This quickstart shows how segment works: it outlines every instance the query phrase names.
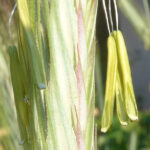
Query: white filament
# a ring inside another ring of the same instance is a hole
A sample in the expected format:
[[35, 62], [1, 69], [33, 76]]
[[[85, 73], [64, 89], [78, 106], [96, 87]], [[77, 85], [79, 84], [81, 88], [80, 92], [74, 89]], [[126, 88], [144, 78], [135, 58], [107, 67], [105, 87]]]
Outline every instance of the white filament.
[[116, 29], [118, 30], [119, 23], [118, 19], [119, 21], [118, 16], [118, 12], [116, 0], [113, 0], [114, 4], [115, 11], [116, 21]]
[[103, 0], [103, 6], [105, 14], [107, 26], [109, 34], [110, 36], [110, 28], [109, 24], [107, 11], [106, 6], [105, 0]]
[[9, 19], [8, 28], [9, 35], [11, 40], [12, 40], [11, 27], [12, 18], [14, 14], [15, 10], [17, 6], [17, 3], [16, 3], [13, 8], [10, 15]]
[[113, 32], [113, 21], [112, 17], [111, 4], [111, 0], [109, 0], [109, 13], [110, 21], [112, 30]]

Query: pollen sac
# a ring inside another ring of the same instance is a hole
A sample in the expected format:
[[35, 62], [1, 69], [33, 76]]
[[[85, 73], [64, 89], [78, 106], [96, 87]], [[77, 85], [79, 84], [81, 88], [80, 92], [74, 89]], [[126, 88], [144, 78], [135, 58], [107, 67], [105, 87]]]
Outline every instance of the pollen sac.
[[121, 31], [115, 31], [109, 36], [107, 44], [108, 50], [108, 55], [107, 74], [106, 81], [105, 98], [104, 107], [102, 117], [101, 126], [101, 130], [102, 132], [106, 132], [109, 128], [111, 125], [113, 117], [114, 105], [115, 99], [116, 101], [116, 111], [118, 116], [119, 122], [120, 120], [121, 125], [127, 125], [129, 121], [130, 120], [134, 121], [138, 120], [138, 112], [134, 93], [131, 74], [129, 61], [126, 47], [124, 39], [122, 34]]
[[129, 118], [129, 119], [133, 121], [138, 120], [138, 112], [135, 97], [133, 87], [131, 74], [129, 61], [126, 47], [124, 39], [122, 34], [121, 31], [117, 31], [116, 34], [116, 43], [117, 47], [118, 61], [118, 65], [120, 69], [120, 74], [122, 77], [123, 89], [125, 101], [125, 105], [127, 114]]
[[106, 132], [111, 125], [113, 117], [114, 106], [115, 96], [115, 92], [116, 84], [115, 86], [116, 81], [117, 67], [117, 59], [116, 46], [114, 38], [110, 35], [107, 42], [108, 54], [107, 72], [106, 82], [105, 99], [104, 107], [102, 117], [101, 131], [104, 132]]

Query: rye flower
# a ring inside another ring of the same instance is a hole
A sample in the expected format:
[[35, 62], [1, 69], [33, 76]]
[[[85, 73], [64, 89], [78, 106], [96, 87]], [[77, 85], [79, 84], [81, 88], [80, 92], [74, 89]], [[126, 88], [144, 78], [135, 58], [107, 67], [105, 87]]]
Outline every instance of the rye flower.
[[[126, 47], [122, 33], [118, 29], [118, 17], [116, 1], [114, 0], [114, 6], [116, 14], [116, 23], [117, 27], [115, 28], [118, 30], [110, 32], [110, 30], [107, 12], [105, 4], [105, 1], [103, 0], [104, 10], [106, 15], [106, 19], [108, 27], [109, 34], [107, 46], [108, 48], [108, 57], [107, 72], [106, 85], [105, 96], [105, 100], [103, 112], [102, 117], [102, 125], [101, 130], [102, 132], [106, 132], [109, 128], [111, 125], [112, 121], [113, 113], [115, 99], [116, 97], [116, 107], [119, 120], [122, 125], [126, 125], [128, 124], [128, 120], [132, 120], [133, 121], [138, 120], [138, 114], [135, 97], [133, 87], [130, 68], [127, 52]], [[110, 21], [111, 22], [112, 21], [111, 14], [111, 10], [109, 9]], [[110, 8], [110, 0], [109, 2], [109, 6]], [[112, 28], [113, 30], [113, 25]], [[111, 38], [111, 43], [110, 41]]]

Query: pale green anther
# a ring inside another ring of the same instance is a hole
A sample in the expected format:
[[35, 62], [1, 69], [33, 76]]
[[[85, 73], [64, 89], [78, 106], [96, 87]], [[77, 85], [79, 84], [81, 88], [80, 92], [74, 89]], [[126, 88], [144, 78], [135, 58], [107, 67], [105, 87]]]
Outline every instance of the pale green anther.
[[105, 99], [103, 111], [102, 118], [101, 126], [101, 130], [102, 132], [106, 132], [108, 130], [112, 123], [114, 109], [115, 95], [116, 82], [117, 66], [117, 60], [116, 45], [115, 41], [112, 35], [111, 34], [108, 38], [107, 44], [108, 52], [108, 58], [107, 69], [106, 84], [105, 95]]
[[[120, 120], [121, 125], [127, 125], [128, 123], [128, 117], [126, 112], [125, 103], [124, 91], [123, 87], [122, 74], [120, 71], [121, 71], [120, 66], [121, 65], [117, 65], [117, 68], [118, 72], [117, 70], [116, 89], [116, 111], [118, 116], [119, 122]], [[116, 43], [116, 37], [117, 31], [113, 31], [113, 33], [112, 33], [115, 40]], [[117, 58], [118, 60], [118, 55]]]
[[127, 52], [126, 47], [123, 36], [121, 32], [122, 31], [117, 31], [116, 34], [116, 43], [117, 47], [118, 61], [119, 64], [117, 65], [120, 65], [120, 73], [122, 76], [123, 81], [123, 85], [125, 101], [125, 105], [127, 114], [130, 119], [134, 121], [134, 120], [138, 120], [138, 113], [135, 97], [134, 93], [132, 80], [130, 68]]
[[[116, 109], [119, 120], [122, 125], [127, 125], [130, 118], [131, 121], [138, 120], [138, 113], [133, 87], [129, 62], [126, 47], [123, 36], [121, 32], [122, 31], [113, 31], [113, 33], [109, 36], [107, 45], [108, 47], [108, 58], [107, 71], [106, 84], [105, 97], [105, 101], [103, 113], [102, 118], [102, 127], [101, 132], [106, 132], [110, 126], [112, 122], [114, 104], [115, 98], [116, 100]], [[111, 49], [112, 50], [114, 51], [112, 53]], [[114, 88], [115, 86], [115, 90], [114, 92]]]

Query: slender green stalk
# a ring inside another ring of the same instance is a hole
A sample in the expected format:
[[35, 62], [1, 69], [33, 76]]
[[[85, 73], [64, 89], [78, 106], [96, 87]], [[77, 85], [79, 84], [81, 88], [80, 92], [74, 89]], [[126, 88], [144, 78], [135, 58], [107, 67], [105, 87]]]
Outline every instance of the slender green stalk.
[[136, 150], [137, 148], [137, 140], [138, 136], [136, 132], [134, 131], [132, 131], [130, 137], [129, 150]]

